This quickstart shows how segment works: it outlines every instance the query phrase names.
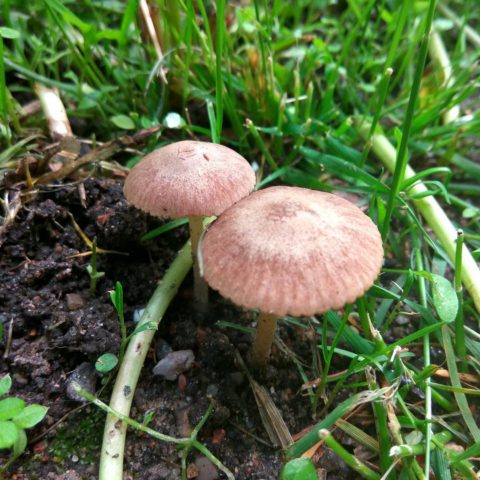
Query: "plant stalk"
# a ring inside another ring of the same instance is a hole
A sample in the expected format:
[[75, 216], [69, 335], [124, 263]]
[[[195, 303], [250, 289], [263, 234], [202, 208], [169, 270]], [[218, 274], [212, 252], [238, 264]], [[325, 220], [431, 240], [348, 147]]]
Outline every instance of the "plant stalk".
[[[135, 335], [128, 345], [123, 361], [120, 366], [110, 400], [110, 408], [124, 416], [128, 416], [136, 387], [146, 355], [148, 351], [155, 332], [152, 328]], [[167, 308], [177, 292], [179, 287], [192, 265], [191, 244], [187, 242], [177, 256], [165, 274], [160, 284], [154, 292], [144, 311], [139, 325], [149, 322], [156, 325], [160, 323]], [[118, 420], [117, 416], [108, 414], [106, 419], [100, 459], [99, 480], [121, 480], [123, 476], [123, 461], [127, 423]]]
[[194, 297], [195, 303], [200, 313], [205, 313], [208, 303], [208, 286], [201, 274], [198, 258], [198, 247], [201, 236], [204, 230], [204, 217], [200, 216], [189, 217], [189, 227], [192, 250], [194, 281]]
[[364, 478], [371, 480], [380, 480], [381, 476], [366, 465], [349, 452], [333, 437], [329, 431], [325, 429], [321, 429], [318, 433], [320, 438], [325, 441], [326, 445], [336, 453], [343, 461]]
[[[433, 62], [441, 72], [442, 78], [441, 88], [446, 88], [451, 87], [454, 83], [453, 71], [447, 51], [439, 33], [433, 28], [430, 36], [429, 45], [429, 52]], [[460, 115], [460, 109], [459, 105], [455, 105], [442, 113], [442, 119], [444, 124], [446, 124], [457, 120]]]
[[277, 315], [260, 312], [257, 321], [257, 327], [254, 342], [252, 348], [252, 356], [251, 358], [252, 364], [258, 367], [264, 366], [267, 364], [273, 341], [277, 323], [279, 317]]
[[458, 309], [455, 321], [455, 343], [457, 356], [461, 363], [460, 370], [463, 372], [468, 372], [467, 355], [465, 340], [464, 310], [463, 307], [463, 290], [461, 281], [462, 265], [462, 259], [464, 240], [463, 230], [459, 229], [457, 232], [455, 268], [454, 286], [457, 294], [458, 304]]

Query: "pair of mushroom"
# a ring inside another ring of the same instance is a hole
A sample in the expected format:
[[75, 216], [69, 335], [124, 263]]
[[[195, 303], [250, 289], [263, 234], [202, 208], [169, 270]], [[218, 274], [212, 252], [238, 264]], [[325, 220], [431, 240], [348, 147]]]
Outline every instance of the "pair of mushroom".
[[195, 228], [191, 228], [195, 267], [195, 282], [203, 277], [210, 286], [239, 306], [260, 311], [252, 353], [252, 363], [263, 366], [268, 360], [278, 318], [285, 315], [308, 316], [339, 308], [361, 296], [373, 283], [380, 271], [383, 260], [382, 241], [376, 225], [355, 205], [335, 195], [296, 187], [272, 187], [249, 194], [254, 189], [255, 175], [247, 161], [237, 153], [223, 146], [201, 142], [185, 141], [172, 144], [149, 154], [133, 169], [127, 178], [124, 191], [127, 199], [137, 207], [157, 216], [174, 218], [181, 217], [221, 216], [208, 228], [199, 246]]

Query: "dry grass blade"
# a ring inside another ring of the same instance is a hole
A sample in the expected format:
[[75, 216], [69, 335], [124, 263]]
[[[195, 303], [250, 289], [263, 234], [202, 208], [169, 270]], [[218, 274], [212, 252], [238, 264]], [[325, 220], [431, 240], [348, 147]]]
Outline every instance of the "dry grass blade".
[[378, 453], [379, 449], [379, 442], [364, 431], [347, 421], [340, 417], [334, 424], [339, 428], [345, 433], [354, 439], [360, 444], [372, 451]]
[[35, 181], [35, 185], [43, 185], [48, 184], [56, 180], [62, 179], [70, 175], [79, 169], [93, 162], [98, 162], [103, 161], [112, 156], [116, 153], [137, 144], [142, 142], [147, 138], [161, 130], [162, 126], [157, 126], [151, 128], [143, 129], [137, 132], [133, 135], [125, 135], [104, 144], [78, 159], [77, 161], [67, 164], [57, 171], [44, 174]]
[[166, 76], [167, 71], [163, 65], [164, 56], [161, 47], [159, 39], [156, 31], [154, 22], [151, 15], [150, 8], [148, 4], [147, 0], [140, 0], [140, 10], [145, 23], [146, 29], [154, 47], [158, 58], [158, 65], [157, 74], [166, 85], [168, 82]]
[[275, 446], [280, 446], [284, 449], [293, 444], [293, 439], [286, 425], [280, 412], [274, 403], [271, 397], [265, 388], [257, 383], [252, 377], [238, 351], [236, 351], [235, 356], [236, 360], [246, 375], [250, 384], [258, 407], [262, 422], [271, 442]]
[[9, 192], [5, 192], [3, 201], [0, 199], [4, 212], [2, 225], [0, 225], [0, 247], [2, 243], [1, 238], [7, 227], [14, 221], [16, 216], [22, 205], [21, 198], [21, 193], [17, 191], [13, 193], [13, 195], [10, 199]]
[[[87, 256], [92, 255], [92, 249], [94, 245], [94, 242], [88, 238], [88, 237], [83, 231], [75, 220], [73, 215], [69, 212], [67, 212], [71, 219], [75, 230], [80, 237], [90, 250], [91, 251], [69, 256], [68, 258], [74, 258]], [[112, 250], [106, 250], [96, 246], [96, 253], [101, 254], [112, 254], [128, 256], [129, 253]]]

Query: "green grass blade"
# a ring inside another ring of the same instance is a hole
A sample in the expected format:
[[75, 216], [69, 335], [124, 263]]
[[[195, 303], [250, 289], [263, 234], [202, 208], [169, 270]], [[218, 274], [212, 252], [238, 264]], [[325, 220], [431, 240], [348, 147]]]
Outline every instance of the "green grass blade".
[[429, 7], [425, 23], [424, 32], [419, 49], [418, 59], [413, 82], [410, 92], [409, 100], [402, 130], [402, 135], [400, 144], [397, 155], [397, 160], [390, 193], [387, 202], [384, 222], [382, 226], [382, 238], [386, 239], [390, 227], [390, 223], [395, 203], [396, 196], [399, 192], [400, 185], [403, 180], [407, 166], [408, 160], [407, 150], [411, 127], [413, 122], [417, 99], [428, 51], [428, 38], [432, 23], [436, 5], [436, 0], [429, 0]]

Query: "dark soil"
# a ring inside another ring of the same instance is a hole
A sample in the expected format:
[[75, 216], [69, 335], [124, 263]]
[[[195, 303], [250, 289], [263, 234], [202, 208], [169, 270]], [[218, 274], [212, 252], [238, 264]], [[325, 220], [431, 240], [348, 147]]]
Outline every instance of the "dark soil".
[[[119, 324], [108, 294], [117, 280], [123, 284], [126, 320], [131, 331], [134, 311], [144, 306], [164, 272], [187, 237], [185, 229], [173, 230], [146, 244], [140, 243], [140, 237], [160, 222], [126, 204], [120, 183], [110, 180], [89, 179], [84, 184], [85, 196], [77, 184], [39, 192], [35, 199], [25, 205], [0, 242], [0, 317], [4, 330], [0, 353], [4, 355], [0, 375], [10, 372], [13, 380], [12, 394], [49, 407], [47, 418], [27, 436], [31, 442], [25, 455], [16, 462], [9, 473], [17, 479], [96, 479], [104, 416], [99, 410], [70, 399], [66, 392], [70, 374], [86, 361], [89, 372], [98, 357], [106, 352], [118, 353]], [[236, 328], [221, 329], [216, 321], [235, 322], [243, 327], [252, 325], [252, 315], [238, 310], [213, 293], [209, 313], [202, 319], [191, 308], [191, 278], [187, 279], [161, 324], [151, 354], [147, 359], [137, 390], [131, 417], [142, 420], [147, 412], [153, 412], [151, 428], [177, 437], [184, 436], [197, 424], [208, 407], [210, 395], [216, 398], [217, 406], [198, 437], [239, 479], [276, 479], [282, 464], [280, 449], [269, 445], [248, 380], [234, 361], [235, 347], [245, 358], [251, 342], [251, 336]], [[256, 378], [269, 392], [293, 435], [313, 423], [309, 399], [298, 392], [303, 382], [292, 359], [275, 347], [270, 367]], [[180, 479], [180, 457], [174, 446], [130, 431], [126, 448], [125, 479]], [[195, 355], [194, 366], [173, 382], [152, 375], [152, 369], [167, 344], [174, 350], [191, 349]], [[90, 280], [86, 269], [91, 257], [80, 255], [91, 251], [74, 227], [73, 219], [90, 239], [97, 237], [98, 247], [128, 254], [98, 254], [98, 269], [106, 274], [98, 283], [96, 295], [90, 294]], [[332, 478], [355, 478], [354, 474], [327, 449], [316, 462]], [[281, 336], [286, 345], [309, 364], [311, 355], [310, 344], [290, 328], [282, 326]], [[107, 402], [111, 381], [99, 395]], [[205, 479], [223, 478], [220, 473], [205, 473]], [[103, 380], [96, 374], [92, 377], [98, 391]], [[189, 463], [197, 459], [193, 452]]]

